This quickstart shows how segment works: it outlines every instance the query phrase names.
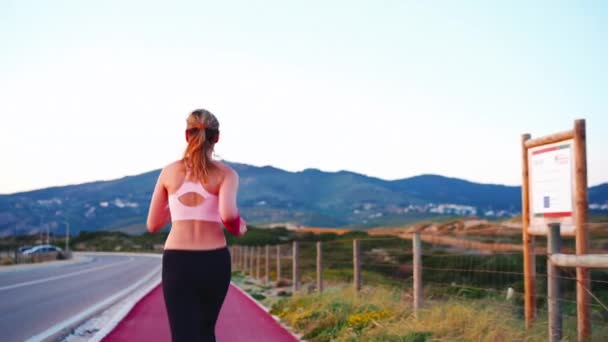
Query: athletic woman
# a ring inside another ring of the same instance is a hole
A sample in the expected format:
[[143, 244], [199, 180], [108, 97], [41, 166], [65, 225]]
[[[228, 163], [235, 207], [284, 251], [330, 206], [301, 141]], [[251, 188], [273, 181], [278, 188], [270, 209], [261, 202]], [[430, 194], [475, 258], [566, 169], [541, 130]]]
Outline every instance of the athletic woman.
[[187, 145], [183, 158], [166, 166], [160, 173], [152, 197], [147, 222], [148, 231], [155, 233], [171, 221], [172, 226], [164, 247], [162, 263], [162, 286], [173, 342], [215, 341], [215, 325], [229, 286], [231, 275], [231, 264], [222, 225], [234, 235], [241, 236], [247, 232], [246, 222], [239, 216], [237, 205], [238, 175], [232, 168], [212, 158], [213, 149], [219, 138], [219, 123], [215, 116], [206, 110], [200, 109], [192, 112], [187, 119], [186, 137]]

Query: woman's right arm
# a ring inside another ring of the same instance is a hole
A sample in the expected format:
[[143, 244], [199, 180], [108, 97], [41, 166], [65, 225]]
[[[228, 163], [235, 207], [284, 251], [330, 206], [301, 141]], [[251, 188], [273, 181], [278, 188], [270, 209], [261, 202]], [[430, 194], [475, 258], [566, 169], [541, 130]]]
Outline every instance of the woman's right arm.
[[164, 183], [166, 172], [166, 168], [163, 168], [157, 180], [150, 203], [147, 221], [147, 230], [152, 233], [155, 233], [171, 221], [170, 211], [168, 207], [168, 197], [167, 190]]
[[223, 223], [227, 230], [236, 236], [241, 236], [245, 234], [247, 230], [246, 223], [240, 216], [238, 211], [237, 202], [238, 182], [239, 184], [238, 174], [233, 169], [228, 167], [225, 174], [224, 179], [219, 190], [219, 212]]

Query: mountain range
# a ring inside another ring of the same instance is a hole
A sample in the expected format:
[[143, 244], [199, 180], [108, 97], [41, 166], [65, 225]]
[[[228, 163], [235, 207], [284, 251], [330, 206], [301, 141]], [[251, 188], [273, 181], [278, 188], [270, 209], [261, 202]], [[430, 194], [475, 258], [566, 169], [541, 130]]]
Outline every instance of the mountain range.
[[[315, 169], [308, 169], [298, 172], [290, 172], [270, 166], [259, 167], [236, 163], [229, 163], [240, 175], [240, 185], [238, 202], [241, 213], [252, 224], [288, 223], [325, 227], [364, 227], [401, 224], [433, 216], [443, 215], [505, 217], [519, 214], [521, 205], [521, 187], [478, 183], [435, 175], [425, 175], [389, 181], [347, 171], [326, 172]], [[0, 196], [0, 236], [19, 234], [34, 234], [48, 229], [57, 234], [63, 234], [68, 223], [72, 233], [80, 231], [107, 230], [143, 231], [150, 198], [160, 170], [155, 170], [141, 174], [108, 181], [99, 181], [81, 184], [49, 188]], [[589, 188], [589, 202], [599, 210], [608, 208], [608, 183]]]

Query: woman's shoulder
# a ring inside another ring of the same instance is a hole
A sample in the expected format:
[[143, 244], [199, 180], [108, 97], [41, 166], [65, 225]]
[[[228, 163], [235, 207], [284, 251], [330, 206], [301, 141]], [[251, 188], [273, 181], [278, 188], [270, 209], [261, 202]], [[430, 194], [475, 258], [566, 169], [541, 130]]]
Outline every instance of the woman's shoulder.
[[217, 168], [221, 173], [223, 177], [223, 178], [228, 177], [237, 177], [238, 179], [238, 175], [236, 171], [230, 166], [222, 161], [214, 160], [213, 162]]
[[169, 172], [182, 171], [186, 168], [185, 167], [183, 160], [176, 160], [166, 165], [162, 170], [162, 172], [167, 173]]
[[175, 175], [185, 170], [185, 168], [184, 164], [182, 160], [176, 160], [166, 165], [162, 168], [160, 173], [160, 177], [166, 180], [166, 179], [171, 178]]

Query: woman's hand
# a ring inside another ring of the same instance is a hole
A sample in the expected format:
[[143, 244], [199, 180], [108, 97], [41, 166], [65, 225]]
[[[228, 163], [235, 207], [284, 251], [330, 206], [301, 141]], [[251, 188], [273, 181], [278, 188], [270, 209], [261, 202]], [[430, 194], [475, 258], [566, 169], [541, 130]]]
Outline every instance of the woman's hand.
[[240, 221], [239, 234], [238, 236], [241, 237], [245, 235], [248, 230], [247, 228], [246, 221], [241, 217]]

